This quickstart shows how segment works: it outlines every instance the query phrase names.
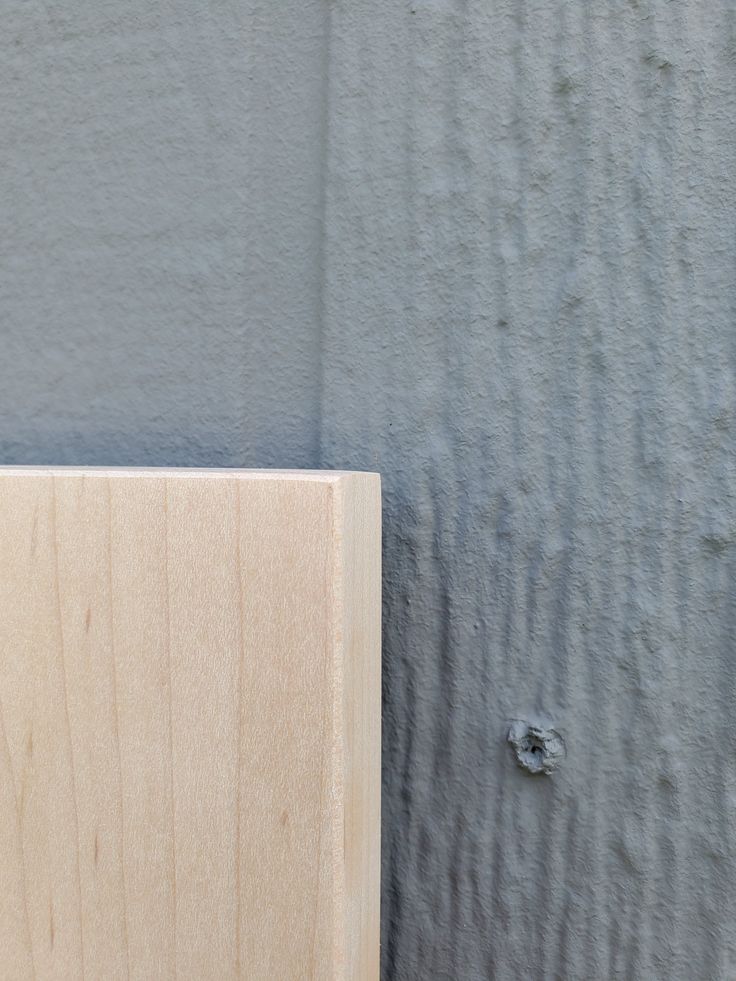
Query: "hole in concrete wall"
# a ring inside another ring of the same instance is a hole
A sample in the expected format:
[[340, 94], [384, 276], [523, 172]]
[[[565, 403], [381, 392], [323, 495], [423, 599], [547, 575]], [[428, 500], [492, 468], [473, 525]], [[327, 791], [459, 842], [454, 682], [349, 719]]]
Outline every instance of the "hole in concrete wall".
[[564, 741], [555, 729], [539, 721], [519, 719], [515, 719], [510, 722], [507, 738], [515, 753], [518, 765], [527, 772], [534, 774], [549, 774], [559, 767], [565, 755]]

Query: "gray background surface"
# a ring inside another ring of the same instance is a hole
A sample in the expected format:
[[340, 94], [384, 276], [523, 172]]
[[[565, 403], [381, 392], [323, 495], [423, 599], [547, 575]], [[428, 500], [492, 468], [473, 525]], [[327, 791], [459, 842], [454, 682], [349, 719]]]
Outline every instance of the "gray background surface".
[[[391, 0], [62, 1], [56, 5], [5, 3], [0, 41], [0, 461], [28, 463], [347, 467], [382, 471], [385, 493], [383, 978], [400, 981], [705, 980], [736, 978], [736, 400], [736, 9], [730, 0]], [[544, 710], [567, 739], [568, 759], [552, 777], [531, 777], [516, 768], [504, 737], [508, 718]]]

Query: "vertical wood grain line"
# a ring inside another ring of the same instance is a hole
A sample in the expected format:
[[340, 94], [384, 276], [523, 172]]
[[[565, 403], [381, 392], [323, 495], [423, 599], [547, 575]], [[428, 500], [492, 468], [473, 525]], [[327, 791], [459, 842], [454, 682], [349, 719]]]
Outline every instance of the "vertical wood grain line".
[[63, 688], [63, 705], [68, 744], [72, 783], [71, 787], [76, 838], [76, 855], [77, 889], [79, 912], [79, 942], [82, 973], [82, 979], [86, 978], [82, 909], [81, 872], [80, 861], [81, 845], [79, 833], [79, 819], [76, 784], [76, 778], [68, 701], [68, 688], [65, 658], [65, 647], [60, 588], [59, 561], [59, 547], [57, 529], [57, 500], [56, 477], [50, 476], [52, 495], [51, 522], [54, 584], [54, 594], [57, 614], [59, 650]]
[[332, 695], [332, 748], [333, 761], [332, 770], [333, 800], [339, 805], [333, 817], [333, 891], [341, 928], [335, 935], [333, 956], [336, 977], [347, 976], [347, 898], [345, 862], [347, 853], [345, 809], [346, 783], [345, 779], [346, 751], [344, 734], [345, 662], [343, 613], [344, 601], [344, 573], [343, 564], [345, 520], [343, 501], [343, 488], [337, 483], [331, 487], [332, 531], [331, 541], [332, 587], [329, 592], [331, 607], [330, 615], [332, 652], [331, 665], [333, 674]]
[[168, 741], [171, 806], [171, 843], [174, 952], [174, 978], [178, 978], [178, 926], [177, 903], [177, 869], [176, 846], [176, 805], [174, 787], [173, 722], [172, 672], [171, 649], [170, 585], [169, 566], [169, 505], [168, 480], [164, 477], [163, 482], [164, 502], [164, 593], [166, 628], [166, 647], [168, 674]]
[[[319, 914], [321, 897], [320, 892], [323, 855], [323, 824], [322, 819], [324, 804], [325, 772], [326, 758], [330, 759], [327, 764], [329, 768], [328, 777], [331, 784], [333, 808], [341, 798], [333, 783], [336, 770], [335, 743], [334, 735], [330, 742], [329, 755], [325, 748], [328, 721], [334, 725], [334, 705], [328, 710], [323, 710], [320, 718], [321, 730], [319, 742], [320, 749], [319, 780], [317, 847], [317, 871], [313, 937], [311, 953], [312, 958], [311, 975], [313, 977], [317, 963], [317, 937], [320, 920]], [[325, 657], [328, 675], [325, 681], [328, 688], [332, 680], [333, 693], [339, 676], [335, 670], [333, 650], [333, 660]], [[323, 594], [329, 596], [329, 583], [326, 579], [329, 567], [326, 562], [323, 566], [324, 585]], [[334, 495], [330, 487], [330, 507], [334, 509]], [[330, 853], [333, 859], [333, 868], [337, 868], [336, 857], [332, 849]], [[326, 711], [330, 711], [333, 716], [332, 721], [325, 718]], [[336, 895], [333, 891], [332, 902], [334, 903]], [[333, 816], [332, 828], [334, 828], [336, 823]], [[326, 638], [327, 642], [331, 643], [331, 638]], [[334, 537], [331, 545], [334, 547]]]
[[117, 761], [119, 805], [118, 809], [120, 826], [119, 843], [119, 851], [123, 905], [123, 927], [125, 950], [126, 977], [130, 979], [129, 953], [130, 949], [127, 906], [127, 888], [125, 870], [125, 827], [123, 793], [122, 764], [118, 701], [118, 688], [115, 639], [113, 612], [113, 572], [112, 568], [113, 542], [112, 515], [113, 511], [111, 481], [108, 477], [106, 484], [108, 511], [108, 560], [107, 564], [109, 599], [109, 629], [112, 670], [113, 727]]
[[27, 887], [27, 877], [22, 825], [22, 817], [19, 805], [18, 798], [15, 773], [6, 732], [3, 706], [0, 698], [0, 731], [2, 738], [4, 751], [7, 758], [8, 771], [11, 777], [13, 785], [13, 795], [16, 823], [23, 895], [24, 917], [28, 939], [28, 946], [32, 968], [34, 981], [37, 976], [28, 904]]
[[238, 610], [238, 632], [239, 654], [237, 682], [237, 725], [236, 778], [237, 782], [236, 795], [236, 839], [235, 843], [236, 853], [235, 871], [236, 879], [236, 968], [237, 978], [241, 977], [241, 892], [242, 870], [242, 815], [241, 764], [242, 748], [243, 712], [244, 707], [242, 689], [244, 674], [245, 644], [244, 625], [245, 608], [241, 548], [242, 508], [240, 482], [234, 481], [236, 528], [236, 563]]

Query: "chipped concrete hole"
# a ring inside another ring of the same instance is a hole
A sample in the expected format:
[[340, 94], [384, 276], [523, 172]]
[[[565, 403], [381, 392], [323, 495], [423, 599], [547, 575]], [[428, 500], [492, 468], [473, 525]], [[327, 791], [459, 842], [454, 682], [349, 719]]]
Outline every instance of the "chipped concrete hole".
[[549, 774], [558, 768], [565, 756], [564, 741], [559, 733], [552, 727], [543, 723], [520, 719], [512, 719], [509, 724], [507, 739], [514, 751], [517, 763], [524, 770], [532, 774]]

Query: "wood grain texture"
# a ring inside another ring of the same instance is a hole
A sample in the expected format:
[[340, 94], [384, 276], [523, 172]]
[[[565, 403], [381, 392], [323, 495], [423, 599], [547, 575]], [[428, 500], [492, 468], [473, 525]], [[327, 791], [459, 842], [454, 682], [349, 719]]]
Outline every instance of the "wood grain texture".
[[378, 977], [380, 725], [380, 491], [376, 475], [296, 472], [0, 469], [0, 874], [0, 977], [12, 981], [28, 978], [371, 979]]

